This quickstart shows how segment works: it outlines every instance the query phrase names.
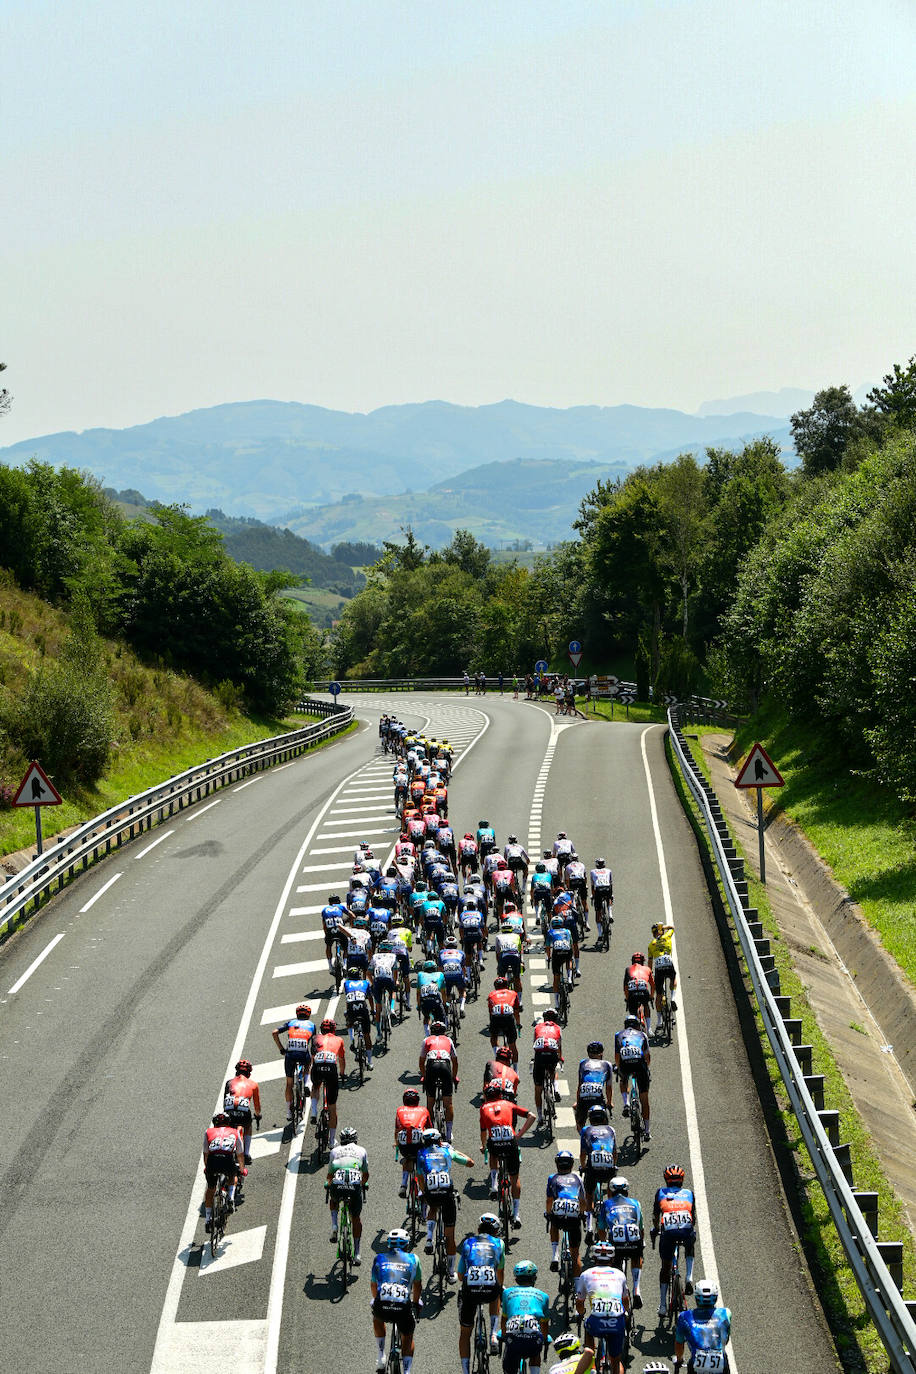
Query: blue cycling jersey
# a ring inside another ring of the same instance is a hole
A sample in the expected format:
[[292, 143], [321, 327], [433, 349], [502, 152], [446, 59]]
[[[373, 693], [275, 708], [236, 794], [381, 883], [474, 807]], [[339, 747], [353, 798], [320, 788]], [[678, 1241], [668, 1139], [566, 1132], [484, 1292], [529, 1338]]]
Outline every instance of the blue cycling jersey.
[[454, 1152], [448, 1144], [444, 1142], [436, 1146], [421, 1150], [417, 1157], [418, 1170], [422, 1174], [425, 1191], [431, 1194], [448, 1192], [452, 1190], [451, 1170], [453, 1162]]
[[545, 948], [552, 952], [571, 952], [573, 947], [572, 933], [566, 925], [559, 927], [548, 927], [545, 938]]
[[606, 1171], [613, 1168], [616, 1149], [616, 1137], [614, 1129], [610, 1124], [600, 1124], [596, 1125], [586, 1125], [581, 1134], [581, 1142], [587, 1164], [594, 1169]]
[[729, 1339], [730, 1333], [731, 1314], [728, 1308], [720, 1306], [710, 1310], [695, 1309], [682, 1311], [678, 1316], [675, 1333], [675, 1340], [686, 1344], [692, 1354], [699, 1351], [724, 1351]]
[[345, 979], [342, 990], [347, 1009], [362, 1007], [366, 1002], [370, 992], [370, 982], [366, 979]]
[[453, 948], [443, 948], [438, 955], [440, 967], [447, 980], [463, 977], [466, 964], [466, 959], [462, 950]]
[[505, 1266], [505, 1246], [502, 1240], [486, 1235], [467, 1236], [458, 1247], [457, 1271], [468, 1287], [495, 1287], [498, 1271]]
[[585, 1195], [582, 1181], [576, 1172], [552, 1174], [547, 1180], [547, 1196], [550, 1201], [548, 1205], [552, 1218], [558, 1219], [577, 1220], [585, 1209]]
[[445, 990], [445, 981], [443, 973], [439, 971], [433, 973], [420, 970], [417, 975], [417, 986], [418, 996], [421, 1001], [428, 997], [433, 997], [438, 993], [441, 997]]
[[546, 1292], [533, 1287], [512, 1286], [503, 1290], [502, 1300], [503, 1332], [506, 1340], [541, 1336], [541, 1322], [549, 1320], [550, 1308], [550, 1300]]
[[405, 1307], [410, 1303], [413, 1284], [422, 1279], [420, 1263], [416, 1256], [406, 1251], [398, 1250], [377, 1255], [372, 1265], [371, 1278], [378, 1286], [378, 1298], [383, 1305], [393, 1307]]
[[645, 1061], [648, 1051], [648, 1041], [644, 1032], [638, 1029], [628, 1028], [615, 1034], [615, 1055], [619, 1055], [621, 1063], [624, 1067]]
[[330, 929], [334, 929], [346, 920], [346, 914], [342, 904], [327, 904], [322, 910], [322, 920], [326, 930]]
[[642, 1240], [644, 1226], [641, 1208], [638, 1200], [619, 1195], [603, 1199], [598, 1210], [598, 1230], [602, 1233], [607, 1233], [611, 1244], [618, 1245], [637, 1245]]

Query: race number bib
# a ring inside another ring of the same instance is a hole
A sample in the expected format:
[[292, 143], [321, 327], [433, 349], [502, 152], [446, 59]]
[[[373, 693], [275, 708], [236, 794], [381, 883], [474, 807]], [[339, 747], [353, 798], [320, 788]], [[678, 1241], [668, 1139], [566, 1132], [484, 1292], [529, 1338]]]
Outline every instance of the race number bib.
[[597, 1150], [592, 1153], [589, 1162], [592, 1168], [596, 1170], [611, 1170], [614, 1166], [614, 1158], [611, 1152], [604, 1150]]
[[520, 1314], [509, 1317], [505, 1324], [506, 1334], [515, 1336], [536, 1334], [540, 1335], [540, 1325], [538, 1319], [532, 1314]]
[[452, 1180], [448, 1171], [432, 1171], [426, 1175], [426, 1188], [428, 1192], [437, 1192], [450, 1191], [452, 1186]]
[[215, 1137], [210, 1140], [208, 1148], [208, 1152], [215, 1153], [235, 1153], [238, 1148], [238, 1138], [234, 1132], [230, 1134], [222, 1134]]
[[362, 1183], [362, 1175], [360, 1171], [355, 1169], [341, 1169], [336, 1172], [333, 1181], [338, 1187], [352, 1188]]
[[406, 1305], [409, 1300], [409, 1286], [393, 1282], [384, 1282], [378, 1285], [378, 1294], [379, 1300], [382, 1304], [401, 1305]]
[[466, 1278], [467, 1285], [472, 1288], [493, 1288], [496, 1284], [496, 1271], [494, 1267], [487, 1265], [473, 1265], [468, 1267]]
[[427, 1056], [428, 1061], [437, 1062], [450, 1062], [450, 1052], [442, 1048], [435, 1048], [430, 1050]]
[[354, 1006], [361, 1005], [365, 1000], [365, 993], [360, 990], [352, 990], [347, 992], [346, 999], [348, 1006]]
[[569, 1218], [577, 1218], [580, 1214], [580, 1201], [576, 1198], [556, 1198], [553, 1202], [552, 1210], [554, 1217]]
[[639, 1061], [642, 1057], [642, 1047], [632, 1043], [625, 1043], [620, 1050], [620, 1058], [626, 1062], [634, 1062]]
[[616, 1245], [631, 1244], [638, 1244], [640, 1237], [639, 1226], [635, 1223], [614, 1222], [611, 1227], [611, 1242]]
[[493, 1144], [497, 1144], [510, 1143], [514, 1138], [514, 1132], [512, 1127], [507, 1125], [494, 1125], [489, 1128], [489, 1141]]
[[580, 1100], [590, 1100], [598, 1098], [603, 1095], [603, 1084], [587, 1080], [580, 1085], [579, 1092]]
[[702, 1371], [706, 1374], [721, 1374], [726, 1368], [724, 1352], [704, 1351], [700, 1350], [693, 1353], [693, 1370]]
[[594, 1315], [609, 1318], [616, 1318], [622, 1316], [624, 1311], [622, 1303], [617, 1297], [597, 1296], [592, 1299], [590, 1312]]
[[309, 1045], [310, 1037], [302, 1034], [298, 1035], [294, 1033], [289, 1035], [288, 1044], [289, 1051], [301, 1052], [307, 1050]]
[[550, 1037], [542, 1036], [537, 1036], [534, 1041], [533, 1048], [536, 1051], [556, 1051], [556, 1041]]
[[337, 1066], [337, 1055], [333, 1050], [323, 1049], [318, 1051], [315, 1057], [315, 1061], [316, 1065], [329, 1066]]
[[673, 1210], [664, 1212], [662, 1218], [662, 1229], [667, 1231], [671, 1230], [690, 1229], [693, 1224], [690, 1211], [684, 1209], [679, 1210]]

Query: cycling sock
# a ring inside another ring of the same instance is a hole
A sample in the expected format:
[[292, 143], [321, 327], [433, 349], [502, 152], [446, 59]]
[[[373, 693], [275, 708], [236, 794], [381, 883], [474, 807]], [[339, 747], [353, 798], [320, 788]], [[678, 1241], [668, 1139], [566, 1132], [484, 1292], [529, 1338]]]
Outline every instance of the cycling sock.
[[668, 1289], [668, 1283], [666, 1282], [660, 1284], [660, 1307], [667, 1307]]
[[462, 1374], [470, 1374], [470, 1363], [469, 1358], [461, 1358]]
[[491, 1169], [490, 1174], [490, 1187], [491, 1191], [496, 1189], [497, 1185], [497, 1169]]
[[594, 1227], [593, 1214], [590, 1210], [586, 1214], [586, 1230], [589, 1232], [593, 1231]]
[[687, 1256], [686, 1261], [686, 1279], [688, 1282], [692, 1282], [694, 1263], [694, 1256]]
[[513, 1217], [517, 1220], [519, 1216], [520, 1206], [520, 1199], [516, 1197], [513, 1201]]
[[377, 1344], [379, 1359], [380, 1363], [384, 1361], [386, 1341], [385, 1336], [377, 1338]]
[[209, 1221], [212, 1217], [212, 1207], [205, 1207], [205, 1219]]
[[403, 1356], [403, 1364], [404, 1374], [411, 1374], [411, 1372], [413, 1361], [413, 1356]]
[[336, 1126], [330, 1128], [329, 1139], [329, 1148], [333, 1149], [335, 1146], [337, 1129]]
[[250, 1155], [251, 1151], [251, 1145], [252, 1135], [250, 1131], [245, 1133], [243, 1138], [244, 1142], [244, 1151], [245, 1155]]
[[430, 1242], [433, 1240], [435, 1225], [435, 1220], [427, 1220], [427, 1241]]
[[453, 1132], [453, 1122], [449, 1120], [446, 1124], [446, 1142], [451, 1144]]
[[490, 1334], [492, 1339], [497, 1329], [499, 1319], [498, 1315], [490, 1315]]
[[632, 1288], [634, 1295], [639, 1292], [641, 1279], [641, 1268], [635, 1266], [631, 1266], [631, 1276]]
[[234, 1203], [236, 1188], [236, 1184], [232, 1183], [229, 1188], [229, 1201]]
[[555, 1242], [557, 1243], [552, 1243], [552, 1260], [557, 1262], [559, 1253], [559, 1242]]
[[456, 1266], [457, 1256], [458, 1255], [455, 1254], [448, 1256], [449, 1274], [454, 1274]]
[[332, 1230], [337, 1231], [338, 1227], [338, 1219], [339, 1213], [337, 1209], [331, 1209]]
[[408, 1173], [406, 1169], [402, 1171], [402, 1182], [401, 1186], [405, 1188], [407, 1187], [408, 1179]]
[[355, 1255], [357, 1258], [360, 1256], [361, 1242], [361, 1237], [355, 1239], [354, 1244], [355, 1249], [354, 1250]]

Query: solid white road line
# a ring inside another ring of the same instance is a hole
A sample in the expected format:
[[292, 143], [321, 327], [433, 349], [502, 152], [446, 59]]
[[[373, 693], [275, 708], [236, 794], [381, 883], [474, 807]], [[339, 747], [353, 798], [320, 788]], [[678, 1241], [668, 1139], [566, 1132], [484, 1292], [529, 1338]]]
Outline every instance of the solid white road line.
[[230, 790], [234, 793], [241, 791], [257, 782], [264, 780], [260, 777], [256, 777], [248, 780], [248, 781], [233, 788]]
[[[695, 1096], [693, 1088], [686, 1014], [684, 983], [679, 980], [678, 993], [678, 1026], [677, 1041], [690, 1156], [691, 1183], [697, 1203], [697, 1227], [703, 1258], [703, 1277], [718, 1283], [717, 1270], [705, 1178]], [[674, 925], [673, 912], [665, 856], [661, 836], [654, 789], [648, 759], [646, 743], [647, 736], [654, 726], [649, 726], [641, 734], [641, 748], [660, 877], [666, 924]], [[733, 1374], [737, 1374], [737, 1362], [730, 1346], [729, 1363]], [[675, 968], [677, 960], [675, 949]]]
[[85, 905], [80, 908], [80, 915], [88, 912], [91, 908], [112, 885], [122, 876], [121, 873], [116, 873], [101, 887]]
[[141, 859], [164, 840], [173, 834], [175, 830], [171, 829], [160, 835], [148, 845], [138, 854], [134, 856], [135, 861]]
[[54, 937], [18, 980], [8, 990], [8, 996], [17, 993], [55, 947], [64, 937], [65, 932], [60, 932]]

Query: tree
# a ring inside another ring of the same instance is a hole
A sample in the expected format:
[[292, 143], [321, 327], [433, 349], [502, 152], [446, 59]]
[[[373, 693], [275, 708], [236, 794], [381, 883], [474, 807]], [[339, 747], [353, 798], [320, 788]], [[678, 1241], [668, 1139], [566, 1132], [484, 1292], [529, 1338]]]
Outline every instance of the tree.
[[851, 442], [861, 433], [860, 413], [855, 404], [847, 385], [829, 387], [818, 392], [811, 407], [792, 414], [790, 422], [796, 449], [806, 475], [812, 476], [839, 469]]
[[704, 549], [702, 533], [706, 511], [704, 470], [700, 468], [693, 454], [683, 453], [673, 462], [658, 468], [658, 492], [660, 509], [666, 526], [667, 537], [660, 542], [659, 551], [663, 564], [670, 568], [680, 587], [682, 608], [682, 637], [687, 638], [689, 596], [695, 584]]
[[[9, 409], [11, 405], [12, 399], [8, 391], [5, 388], [0, 390], [0, 416], [6, 413]], [[0, 372], [6, 370], [7, 364], [0, 362]]]
[[911, 428], [916, 426], [916, 355], [912, 355], [905, 369], [895, 363], [891, 373], [885, 375], [883, 379], [884, 386], [874, 388], [868, 394], [868, 399], [880, 413], [902, 428]]
[[442, 551], [441, 558], [447, 563], [453, 564], [476, 578], [482, 578], [488, 571], [491, 559], [490, 550], [466, 529], [457, 529], [450, 544]]

